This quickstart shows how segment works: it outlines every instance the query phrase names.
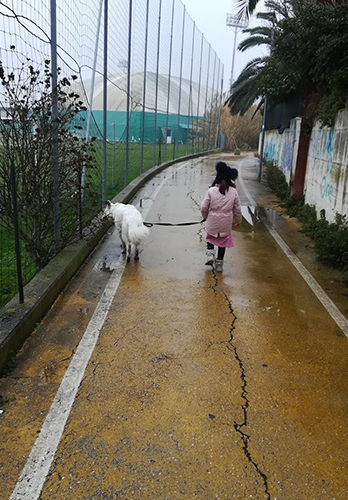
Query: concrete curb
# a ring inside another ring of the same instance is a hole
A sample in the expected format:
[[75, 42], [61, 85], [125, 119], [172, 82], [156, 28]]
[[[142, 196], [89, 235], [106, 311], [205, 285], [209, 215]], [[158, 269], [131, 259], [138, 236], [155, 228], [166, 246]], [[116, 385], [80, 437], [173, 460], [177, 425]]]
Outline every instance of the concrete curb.
[[[19, 351], [25, 341], [30, 335], [36, 324], [41, 320], [58, 296], [90, 254], [102, 239], [111, 225], [110, 222], [105, 221], [95, 232], [92, 236], [74, 243], [65, 248], [55, 257], [50, 261], [48, 265], [35, 276], [25, 288], [25, 304], [19, 304], [18, 294], [0, 310], [0, 375], [11, 357]], [[172, 165], [219, 152], [219, 150], [214, 150], [204, 153], [194, 154], [165, 163], [151, 169], [135, 179], [112, 200], [115, 202], [128, 203], [145, 184], [149, 180], [157, 174]]]
[[153, 177], [162, 171], [171, 166], [175, 164], [184, 162], [193, 159], [212, 154], [217, 154], [220, 150], [214, 150], [204, 153], [199, 153], [190, 155], [174, 160], [165, 163], [151, 169], [147, 171], [143, 174], [139, 176], [135, 179], [122, 191], [115, 197], [113, 198], [112, 202], [128, 203], [143, 186]]

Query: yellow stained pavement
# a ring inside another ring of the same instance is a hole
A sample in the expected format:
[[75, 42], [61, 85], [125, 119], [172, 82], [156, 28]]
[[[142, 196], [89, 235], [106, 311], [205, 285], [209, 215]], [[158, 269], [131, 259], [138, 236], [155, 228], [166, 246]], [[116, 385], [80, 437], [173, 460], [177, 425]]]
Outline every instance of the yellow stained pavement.
[[[40, 496], [41, 500], [179, 500], [248, 500], [347, 500], [348, 493], [348, 341], [260, 221], [256, 221], [254, 233], [244, 224], [242, 230], [234, 233], [236, 248], [227, 251], [224, 273], [218, 276], [204, 266], [204, 234], [199, 226], [183, 227], [153, 227], [137, 263], [131, 262], [127, 267], [80, 387], [48, 476]], [[0, 420], [2, 442], [0, 464], [1, 500], [9, 498], [62, 377], [109, 275], [100, 263], [118, 259], [115, 236], [111, 235], [80, 272], [21, 351], [17, 368], [6, 378], [0, 381], [0, 393], [10, 399]], [[199, 220], [198, 207], [213, 176], [215, 158], [191, 163], [169, 177], [151, 208], [146, 219], [176, 222]], [[161, 174], [137, 196], [146, 202], [166, 174]], [[247, 198], [239, 185], [242, 203], [247, 205]]]

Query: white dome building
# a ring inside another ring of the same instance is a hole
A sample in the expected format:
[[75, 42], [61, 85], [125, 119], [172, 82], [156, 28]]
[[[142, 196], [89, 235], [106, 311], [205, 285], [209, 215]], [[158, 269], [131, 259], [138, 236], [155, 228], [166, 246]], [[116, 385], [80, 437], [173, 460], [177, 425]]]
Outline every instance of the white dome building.
[[[185, 142], [187, 137], [187, 130], [197, 123], [197, 119], [202, 120], [205, 114], [206, 87], [193, 81], [190, 100], [190, 81], [182, 78], [181, 87], [181, 100], [180, 96], [180, 81], [179, 77], [171, 76], [169, 107], [168, 127], [174, 140]], [[127, 79], [127, 74], [109, 74], [107, 102], [108, 114], [107, 119], [109, 140], [123, 141], [125, 137], [127, 101], [126, 97]], [[132, 74], [131, 83], [131, 91], [130, 140], [136, 142], [141, 140], [143, 105], [144, 72]], [[155, 123], [156, 77], [156, 73], [148, 72], [146, 76], [145, 123], [145, 142], [153, 142], [155, 135], [154, 127]], [[164, 138], [165, 129], [167, 117], [168, 75], [158, 75], [157, 126], [156, 135], [157, 139]], [[102, 129], [103, 117], [103, 77], [98, 76], [95, 81], [94, 94], [92, 106], [93, 120], [91, 127], [91, 135], [98, 135]], [[75, 89], [87, 107], [91, 89], [91, 79], [75, 83]], [[208, 89], [208, 99], [211, 99], [211, 89]], [[179, 114], [179, 99], [180, 103], [180, 117]]]

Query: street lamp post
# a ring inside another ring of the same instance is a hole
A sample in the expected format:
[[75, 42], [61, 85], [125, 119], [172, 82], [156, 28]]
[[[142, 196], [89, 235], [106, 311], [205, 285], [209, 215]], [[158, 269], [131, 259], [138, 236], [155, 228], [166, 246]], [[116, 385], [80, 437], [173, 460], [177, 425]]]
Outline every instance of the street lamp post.
[[239, 17], [230, 13], [228, 13], [226, 17], [226, 25], [234, 30], [234, 43], [232, 55], [232, 62], [231, 71], [230, 86], [231, 90], [234, 80], [234, 75], [235, 59], [236, 51], [237, 37], [238, 31], [242, 30], [247, 28], [249, 22], [247, 17]]

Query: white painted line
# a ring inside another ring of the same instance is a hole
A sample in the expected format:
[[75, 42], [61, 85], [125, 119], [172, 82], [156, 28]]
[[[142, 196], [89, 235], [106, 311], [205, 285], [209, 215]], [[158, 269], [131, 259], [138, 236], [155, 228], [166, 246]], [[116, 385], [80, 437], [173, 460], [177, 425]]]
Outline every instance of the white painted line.
[[[84, 334], [65, 374], [34, 445], [9, 500], [38, 500], [63, 433], [66, 423], [71, 411], [77, 392], [107, 316], [111, 305], [120, 283], [125, 267], [125, 259], [121, 256], [115, 269], [112, 273]], [[147, 216], [152, 204], [165, 184], [171, 177], [167, 176], [155, 190], [149, 205], [143, 210], [143, 218]], [[186, 162], [174, 171], [179, 171], [187, 165]]]
[[247, 190], [243, 177], [242, 168], [247, 158], [242, 161], [239, 170], [238, 168], [239, 174], [238, 179], [245, 194], [248, 199], [250, 205], [254, 207], [257, 207], [257, 205], [255, 201], [248, 190]]
[[[298, 258], [292, 251], [277, 232], [266, 219], [262, 218], [264, 224], [277, 243], [311, 289], [329, 314], [344, 334], [348, 337], [348, 321], [329, 297], [311, 274]], [[253, 206], [257, 207], [255, 200], [253, 199], [245, 185], [241, 168], [239, 171], [239, 179], [243, 190], [249, 201]], [[243, 161], [240, 167], [243, 167]]]
[[266, 219], [262, 219], [268, 230], [285, 254], [295, 267], [309, 286], [330, 315], [344, 334], [348, 337], [348, 322], [344, 315], [339, 310], [315, 279], [298, 258], [291, 250], [276, 231]]
[[118, 288], [125, 266], [124, 261], [120, 259], [118, 268], [111, 275], [100, 300], [93, 314], [86, 330], [72, 359], [50, 408], [39, 435], [34, 445], [12, 494], [9, 500], [37, 500], [40, 494], [53, 459], [61, 438], [62, 434], [87, 366], [106, 318], [113, 299]]

